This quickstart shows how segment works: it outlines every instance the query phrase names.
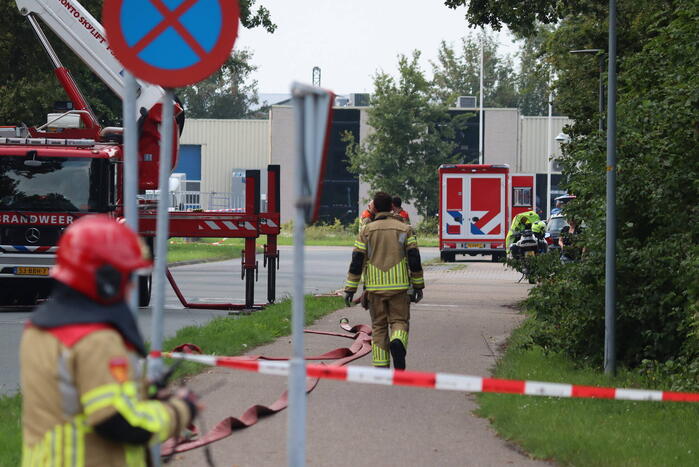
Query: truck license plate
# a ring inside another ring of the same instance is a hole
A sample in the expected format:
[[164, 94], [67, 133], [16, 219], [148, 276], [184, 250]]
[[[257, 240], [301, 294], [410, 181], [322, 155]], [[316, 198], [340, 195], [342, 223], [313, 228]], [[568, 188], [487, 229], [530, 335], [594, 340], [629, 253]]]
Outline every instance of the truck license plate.
[[467, 245], [470, 247], [473, 248], [484, 248], [485, 246], [485, 244], [483, 243], [472, 243]]
[[49, 267], [18, 267], [14, 270], [16, 275], [27, 275], [44, 276], [48, 276], [49, 272]]

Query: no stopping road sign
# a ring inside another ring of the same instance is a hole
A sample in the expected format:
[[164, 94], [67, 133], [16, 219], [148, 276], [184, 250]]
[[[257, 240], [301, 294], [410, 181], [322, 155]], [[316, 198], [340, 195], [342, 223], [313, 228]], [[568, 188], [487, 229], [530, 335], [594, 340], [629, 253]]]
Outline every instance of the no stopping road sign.
[[110, 47], [118, 60], [134, 75], [148, 82], [166, 87], [180, 87], [198, 82], [215, 72], [227, 59], [237, 36], [239, 17], [238, 0], [104, 0], [103, 21]]

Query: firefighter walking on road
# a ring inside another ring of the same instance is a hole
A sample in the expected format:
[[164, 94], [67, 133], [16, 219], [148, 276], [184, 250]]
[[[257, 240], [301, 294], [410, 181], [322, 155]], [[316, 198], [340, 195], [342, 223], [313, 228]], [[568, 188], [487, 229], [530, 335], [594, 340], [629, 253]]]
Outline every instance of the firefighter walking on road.
[[372, 364], [377, 367], [390, 367], [390, 356], [396, 369], [405, 369], [405, 360], [408, 343], [410, 297], [407, 291], [412, 287], [414, 291], [413, 301], [418, 302], [422, 299], [424, 284], [423, 272], [416, 237], [411, 227], [395, 217], [392, 212], [392, 201], [390, 195], [379, 191], [374, 197], [373, 202], [376, 213], [373, 221], [361, 229], [355, 242], [345, 288], [345, 301], [349, 307], [363, 272], [372, 322]]
[[125, 302], [134, 270], [150, 267], [145, 246], [129, 228], [103, 215], [82, 217], [69, 227], [60, 240], [56, 263], [50, 274], [58, 281], [50, 299], [36, 309], [24, 330], [20, 350], [23, 434], [22, 466], [146, 466], [146, 446], [151, 442], [162, 442], [186, 428], [197, 412], [196, 396], [183, 389], [165, 400], [148, 400], [144, 398], [145, 386], [138, 383], [139, 358], [147, 354], [132, 313]]

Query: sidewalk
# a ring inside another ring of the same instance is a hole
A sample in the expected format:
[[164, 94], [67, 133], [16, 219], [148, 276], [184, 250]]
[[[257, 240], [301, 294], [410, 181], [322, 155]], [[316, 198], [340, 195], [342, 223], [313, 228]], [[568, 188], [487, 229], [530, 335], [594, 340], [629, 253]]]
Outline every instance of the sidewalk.
[[[487, 421], [471, 414], [476, 407], [472, 394], [404, 387], [388, 387], [323, 380], [308, 397], [306, 465], [313, 466], [459, 466], [548, 465], [528, 458], [496, 436]], [[468, 261], [429, 268], [426, 272], [426, 288], [424, 301], [412, 307], [411, 328], [407, 362], [409, 369], [487, 376], [495, 360], [498, 347], [522, 318], [510, 305], [524, 298], [529, 286], [516, 283], [520, 275], [497, 263]], [[252, 404], [272, 404], [286, 388], [286, 378], [222, 369], [213, 369], [191, 380], [191, 388], [202, 391], [225, 380], [225, 386], [205, 396], [207, 428], [228, 415], [240, 416]], [[216, 466], [286, 466], [287, 414], [285, 410], [212, 445]], [[312, 329], [337, 331], [340, 318], [347, 317], [351, 324], [370, 323], [368, 312], [359, 307], [337, 311], [317, 322]], [[309, 356], [348, 345], [351, 340], [325, 336], [305, 335], [305, 347]], [[285, 356], [291, 353], [290, 338], [284, 337], [272, 344], [253, 350], [254, 355]], [[203, 452], [196, 450], [176, 456], [175, 466], [206, 466]], [[352, 364], [371, 365], [370, 354]]]

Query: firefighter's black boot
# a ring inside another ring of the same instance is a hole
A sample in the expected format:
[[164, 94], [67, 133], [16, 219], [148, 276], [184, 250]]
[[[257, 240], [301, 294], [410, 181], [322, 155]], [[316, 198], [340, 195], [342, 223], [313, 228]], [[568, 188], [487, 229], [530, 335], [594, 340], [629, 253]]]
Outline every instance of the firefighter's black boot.
[[395, 339], [390, 342], [390, 352], [392, 357], [394, 369], [403, 370], [406, 368], [405, 358], [406, 354], [406, 350], [402, 342], [398, 339]]

